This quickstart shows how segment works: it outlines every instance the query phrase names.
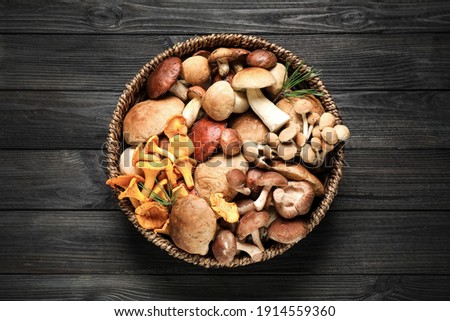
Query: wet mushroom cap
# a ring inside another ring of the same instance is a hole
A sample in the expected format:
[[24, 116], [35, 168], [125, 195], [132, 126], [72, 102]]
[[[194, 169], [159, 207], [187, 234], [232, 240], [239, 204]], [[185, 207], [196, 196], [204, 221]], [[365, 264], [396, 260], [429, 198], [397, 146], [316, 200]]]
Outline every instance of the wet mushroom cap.
[[234, 258], [236, 254], [237, 250], [236, 245], [236, 240], [234, 235], [231, 231], [227, 230], [222, 230], [218, 232], [216, 237], [212, 245], [212, 251], [214, 256], [219, 263], [224, 264], [230, 263]]
[[165, 94], [172, 86], [176, 81], [181, 73], [182, 65], [181, 59], [177, 57], [171, 57], [162, 61], [155, 69], [150, 75], [147, 81], [147, 94], [150, 99], [156, 99], [161, 96]]
[[249, 66], [254, 67], [258, 67], [266, 69], [269, 69], [273, 67], [277, 64], [277, 58], [273, 52], [263, 49], [256, 49], [247, 55], [246, 61]]

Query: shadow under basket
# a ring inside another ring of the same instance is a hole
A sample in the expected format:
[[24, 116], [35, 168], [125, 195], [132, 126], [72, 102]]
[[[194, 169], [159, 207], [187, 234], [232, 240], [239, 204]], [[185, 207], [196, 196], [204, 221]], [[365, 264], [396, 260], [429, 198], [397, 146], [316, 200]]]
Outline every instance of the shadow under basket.
[[[277, 57], [279, 62], [284, 63], [289, 62], [290, 66], [295, 69], [301, 64], [302, 60], [291, 52], [277, 45], [255, 36], [238, 34], [211, 34], [213, 35], [198, 36], [176, 44], [158, 55], [145, 64], [127, 85], [119, 99], [111, 119], [107, 139], [107, 164], [109, 178], [120, 176], [119, 161], [122, 150], [122, 126], [125, 115], [132, 106], [146, 98], [145, 87], [147, 78], [160, 62], [167, 58], [175, 56], [183, 59], [201, 49], [212, 50], [219, 47], [240, 47], [248, 50], [265, 49], [272, 51]], [[255, 263], [247, 256], [240, 254], [229, 264], [221, 264], [209, 253], [205, 256], [190, 254], [178, 248], [168, 237], [140, 227], [135, 218], [134, 209], [127, 198], [118, 202], [119, 206], [138, 231], [148, 240], [172, 256], [190, 263], [208, 268], [217, 267], [236, 267]], [[342, 176], [342, 170], [344, 163], [344, 151], [343, 144], [339, 143], [335, 148], [331, 156], [332, 160], [326, 170], [326, 175], [324, 179], [325, 195], [320, 201], [314, 203], [311, 213], [306, 217], [309, 233], [324, 218], [337, 192], [338, 186]], [[341, 115], [328, 91], [318, 76], [309, 81], [309, 86], [323, 94], [319, 98], [326, 111], [332, 113], [336, 118], [338, 124], [342, 123]], [[287, 244], [273, 243], [264, 250], [262, 261], [268, 260], [283, 253], [295, 244]], [[115, 190], [116, 197], [120, 191]], [[303, 68], [308, 68], [305, 64]]]

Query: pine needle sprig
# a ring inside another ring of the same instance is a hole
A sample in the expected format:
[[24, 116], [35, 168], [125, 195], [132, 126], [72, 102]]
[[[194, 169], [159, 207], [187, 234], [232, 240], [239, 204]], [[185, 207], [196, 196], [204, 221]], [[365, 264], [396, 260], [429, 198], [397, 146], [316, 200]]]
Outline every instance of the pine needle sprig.
[[168, 207], [172, 206], [175, 202], [177, 198], [178, 194], [178, 191], [174, 192], [171, 184], [169, 180], [167, 186], [167, 192], [166, 190], [160, 183], [156, 178], [156, 183], [164, 193], [164, 197], [159, 196], [159, 195], [145, 187], [143, 183], [139, 183], [138, 186], [142, 189], [149, 191], [149, 198], [150, 198], [161, 205]]

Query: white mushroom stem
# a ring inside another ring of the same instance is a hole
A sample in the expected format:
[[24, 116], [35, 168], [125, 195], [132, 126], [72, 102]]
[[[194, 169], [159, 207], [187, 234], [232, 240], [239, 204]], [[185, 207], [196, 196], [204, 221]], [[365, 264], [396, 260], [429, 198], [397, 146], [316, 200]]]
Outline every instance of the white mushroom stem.
[[242, 251], [246, 252], [251, 258], [253, 260], [251, 261], [258, 262], [262, 260], [263, 253], [257, 246], [242, 242], [236, 241], [236, 248], [238, 251]]
[[255, 200], [254, 204], [256, 211], [262, 211], [264, 207], [268, 196], [271, 189], [271, 186], [264, 186], [260, 194], [257, 199], [258, 200]]
[[[303, 132], [304, 136], [308, 139], [309, 138], [308, 133], [308, 128], [309, 128], [307, 120], [306, 113], [302, 113], [301, 116], [302, 116], [303, 124]], [[312, 133], [312, 128], [311, 131]]]
[[250, 105], [253, 110], [268, 128], [272, 133], [277, 131], [291, 119], [288, 114], [284, 112], [275, 105], [267, 98], [265, 96], [260, 89], [250, 88], [247, 91], [247, 99]]
[[177, 80], [172, 86], [169, 90], [173, 95], [179, 98], [184, 102], [188, 101], [188, 98], [187, 94], [188, 92], [188, 88], [179, 81]]
[[223, 77], [227, 76], [230, 70], [230, 69], [227, 57], [226, 58], [220, 59], [217, 60], [218, 70], [220, 76]]
[[251, 232], [252, 242], [262, 251], [264, 251], [265, 250], [263, 245], [261, 241], [260, 233], [259, 229], [256, 229], [252, 234]]
[[188, 102], [183, 110], [182, 115], [186, 120], [186, 125], [189, 129], [192, 126], [196, 119], [198, 115], [199, 111], [201, 107], [201, 98], [197, 97], [194, 98]]
[[306, 141], [308, 141], [312, 133], [314, 126], [315, 125], [310, 125], [308, 129], [307, 130], [306, 134], [305, 138], [306, 136]]

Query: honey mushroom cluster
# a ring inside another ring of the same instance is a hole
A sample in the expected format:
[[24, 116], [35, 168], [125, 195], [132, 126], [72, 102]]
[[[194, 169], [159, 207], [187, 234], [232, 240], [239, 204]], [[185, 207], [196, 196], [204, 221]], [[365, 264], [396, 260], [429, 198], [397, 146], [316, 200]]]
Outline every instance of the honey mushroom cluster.
[[267, 247], [276, 242], [286, 244], [297, 242], [309, 233], [305, 217], [309, 214], [315, 198], [324, 196], [324, 184], [301, 163], [320, 167], [338, 142], [347, 140], [350, 135], [347, 127], [339, 123], [332, 113], [325, 111], [320, 101], [314, 96], [320, 93], [307, 87], [308, 81], [315, 76], [313, 70], [299, 66], [289, 75], [289, 66], [281, 64], [273, 52], [263, 49], [251, 51], [241, 48], [218, 48], [212, 51], [200, 50], [188, 57], [172, 57], [162, 60], [149, 76], [146, 85], [147, 99], [135, 104], [126, 115], [123, 124], [123, 135], [128, 146], [121, 154], [119, 167], [122, 174], [105, 182], [120, 191], [118, 199], [129, 199], [135, 210], [135, 218], [140, 227], [169, 236], [177, 247], [191, 254], [207, 255], [211, 253], [219, 263], [228, 264], [243, 252], [256, 262], [262, 260]]

